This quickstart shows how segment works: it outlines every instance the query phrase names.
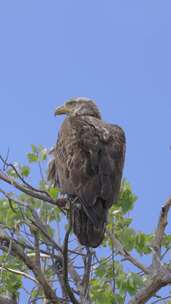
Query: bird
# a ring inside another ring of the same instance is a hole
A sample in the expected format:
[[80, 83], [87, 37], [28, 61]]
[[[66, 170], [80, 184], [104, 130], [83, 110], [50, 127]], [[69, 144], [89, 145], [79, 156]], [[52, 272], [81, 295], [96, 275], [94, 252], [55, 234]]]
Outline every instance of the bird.
[[68, 100], [61, 106], [56, 108], [55, 112], [55, 116], [60, 115], [66, 115], [58, 134], [57, 142], [52, 152], [53, 157], [49, 165], [48, 174], [48, 179], [52, 181], [54, 185], [60, 189], [62, 193], [66, 195], [71, 202], [71, 214], [73, 231], [81, 245], [94, 248], [98, 247], [102, 242], [104, 238], [109, 208], [117, 202], [121, 184], [123, 168], [125, 159], [126, 141], [125, 134], [122, 128], [117, 125], [107, 123], [103, 121], [99, 110], [94, 100], [84, 97], [76, 97]]

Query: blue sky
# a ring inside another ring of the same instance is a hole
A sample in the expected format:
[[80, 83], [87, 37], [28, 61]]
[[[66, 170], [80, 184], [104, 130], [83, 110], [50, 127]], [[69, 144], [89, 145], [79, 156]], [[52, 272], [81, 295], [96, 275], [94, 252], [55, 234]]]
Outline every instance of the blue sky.
[[5, 1], [0, 0], [0, 93], [1, 117], [0, 121], [1, 139], [0, 152], [6, 153], [9, 147], [12, 160], [25, 162], [25, 154], [29, 151], [31, 143], [40, 144], [49, 147], [54, 144], [62, 118], [55, 119], [53, 113], [55, 107], [61, 104], [67, 99], [74, 96], [87, 96], [95, 99], [105, 120], [122, 126], [126, 132], [127, 140], [127, 151], [124, 175], [130, 182], [139, 199], [134, 212], [134, 225], [137, 229], [149, 232], [154, 228], [161, 205], [171, 193], [171, 135], [171, 41], [170, 37], [171, 27], [171, 2], [154, 0], [148, 1], [126, 0], [120, 1], [110, 0], [106, 1], [92, 0], [80, 1], [76, 0], [68, 1], [64, 0], [60, 1], [55, 0]]

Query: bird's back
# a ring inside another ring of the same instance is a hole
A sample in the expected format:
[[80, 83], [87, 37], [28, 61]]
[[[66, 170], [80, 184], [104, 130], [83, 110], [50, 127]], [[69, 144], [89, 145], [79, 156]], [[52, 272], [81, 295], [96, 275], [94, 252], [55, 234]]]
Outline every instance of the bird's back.
[[108, 209], [117, 199], [120, 187], [124, 160], [125, 146], [125, 138], [122, 129], [117, 126], [106, 124], [102, 120], [92, 117], [69, 117], [65, 119], [61, 128], [54, 154], [55, 161], [54, 161], [56, 181], [57, 185], [63, 192], [76, 197], [79, 199], [72, 207], [73, 229], [81, 244], [87, 246], [96, 247], [102, 242], [104, 235], [107, 218]]

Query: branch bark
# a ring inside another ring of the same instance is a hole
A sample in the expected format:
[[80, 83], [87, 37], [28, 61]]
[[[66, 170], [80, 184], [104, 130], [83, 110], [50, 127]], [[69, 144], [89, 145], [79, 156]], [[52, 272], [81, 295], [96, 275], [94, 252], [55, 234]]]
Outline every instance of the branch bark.
[[64, 208], [67, 202], [67, 201], [63, 199], [59, 199], [55, 200], [50, 197], [50, 195], [49, 195], [44, 192], [39, 192], [38, 190], [34, 190], [29, 187], [26, 186], [26, 185], [19, 183], [13, 178], [12, 178], [5, 174], [1, 171], [0, 172], [0, 179], [14, 187], [24, 193], [34, 198], [39, 199], [43, 201], [47, 202], [51, 204], [59, 207], [60, 208]]
[[13, 273], [17, 275], [19, 275], [33, 281], [33, 282], [38, 283], [38, 282], [35, 278], [28, 274], [24, 272], [18, 270], [3, 266], [0, 265], [0, 270], [3, 271], [7, 271]]
[[[44, 274], [40, 270], [36, 265], [25, 253], [22, 247], [16, 244], [14, 240], [13, 239], [11, 246], [11, 250], [13, 254], [17, 256], [20, 260], [24, 262], [24, 263], [34, 274], [37, 280], [42, 287], [44, 291], [44, 293], [47, 299], [51, 301], [51, 303], [56, 304], [58, 304], [59, 303], [58, 298], [53, 290], [45, 278]], [[9, 247], [11, 241], [5, 234], [1, 233], [0, 238], [0, 243], [4, 246]]]
[[146, 284], [142, 289], [138, 291], [134, 297], [129, 302], [129, 304], [143, 304], [147, 302], [150, 298], [154, 296], [156, 292], [160, 290], [163, 287], [169, 284], [171, 284], [171, 274], [170, 270], [166, 266], [162, 264], [161, 259], [162, 261], [161, 250], [162, 242], [164, 235], [165, 229], [167, 225], [167, 219], [169, 210], [171, 207], [171, 198], [169, 198], [167, 202], [162, 206], [158, 222], [157, 227], [155, 231], [155, 235], [153, 243], [153, 250], [152, 263], [150, 268], [148, 269], [151, 269], [151, 275]]
[[10, 299], [6, 297], [0, 296], [0, 304], [17, 304], [16, 300]]
[[158, 222], [157, 227], [155, 233], [155, 237], [153, 243], [153, 251], [154, 251], [153, 255], [153, 259], [152, 264], [154, 269], [160, 268], [161, 260], [161, 248], [162, 242], [164, 235], [165, 229], [167, 225], [167, 219], [169, 210], [171, 207], [171, 198], [169, 198], [167, 202], [162, 206]]
[[68, 279], [68, 245], [69, 237], [72, 227], [71, 218], [70, 216], [69, 222], [69, 226], [67, 231], [65, 235], [64, 243], [63, 254], [64, 261], [63, 266], [63, 277], [65, 288], [69, 297], [73, 304], [79, 304], [79, 303], [75, 297], [69, 284]]
[[145, 303], [154, 296], [157, 291], [158, 291], [163, 287], [171, 283], [171, 276], [168, 276], [167, 277], [165, 269], [163, 272], [161, 269], [161, 271], [157, 273], [158, 274], [152, 276], [144, 288], [143, 288], [139, 291], [137, 293], [129, 302], [129, 304], [143, 304]]
[[91, 272], [92, 262], [92, 253], [88, 247], [87, 249], [87, 257], [85, 259], [85, 268], [84, 275], [82, 281], [82, 286], [80, 294], [81, 302], [86, 303], [84, 304], [89, 303], [90, 303], [89, 299], [88, 298], [89, 285]]

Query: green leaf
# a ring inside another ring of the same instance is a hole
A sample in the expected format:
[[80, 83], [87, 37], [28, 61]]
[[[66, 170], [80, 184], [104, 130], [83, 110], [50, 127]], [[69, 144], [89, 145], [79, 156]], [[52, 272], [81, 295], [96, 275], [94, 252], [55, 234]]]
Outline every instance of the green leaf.
[[135, 248], [138, 252], [140, 254], [147, 254], [151, 253], [151, 244], [153, 239], [153, 235], [149, 234], [146, 234], [142, 232], [136, 234], [135, 243]]
[[129, 211], [133, 209], [135, 201], [137, 200], [137, 196], [133, 193], [130, 185], [125, 179], [122, 183], [121, 190], [119, 196], [118, 203], [117, 201], [117, 206], [120, 206], [122, 209], [123, 214], [125, 214]]
[[31, 147], [33, 154], [37, 153], [37, 147], [33, 144], [31, 144]]
[[[22, 289], [22, 277], [10, 272], [6, 271], [2, 271], [1, 274], [1, 284], [2, 284], [0, 288], [0, 294], [6, 293], [7, 290], [10, 294], [12, 294], [18, 296], [19, 292], [18, 291], [21, 287]], [[11, 266], [6, 264], [5, 266], [10, 268], [17, 269], [16, 267], [14, 267], [15, 259], [13, 261], [12, 268]], [[21, 269], [21, 267], [18, 268], [20, 271]]]
[[171, 246], [171, 234], [167, 234], [169, 235], [166, 235], [163, 237], [162, 244], [163, 247], [168, 248]]
[[90, 284], [91, 284], [91, 298], [93, 302], [93, 303], [98, 304], [111, 304], [115, 303], [114, 300], [115, 300], [115, 296], [114, 296], [110, 285], [106, 283], [105, 285], [101, 284], [101, 282], [94, 279], [93, 279]]
[[42, 161], [46, 160], [47, 158], [47, 149], [42, 149], [40, 152], [40, 157]]
[[136, 235], [135, 231], [131, 228], [128, 227], [121, 231], [120, 236], [118, 238], [124, 246], [124, 248], [128, 250], [129, 251], [130, 251], [134, 248], [135, 244], [135, 239]]
[[140, 276], [135, 273], [129, 272], [127, 275], [127, 290], [130, 295], [134, 295], [138, 289], [139, 290], [143, 285], [143, 282]]
[[28, 161], [31, 163], [33, 162], [37, 162], [38, 160], [38, 156], [35, 154], [31, 152], [27, 154]]
[[14, 178], [18, 178], [18, 176], [15, 171], [15, 170], [11, 168], [7, 170], [7, 174], [12, 177]]
[[22, 166], [21, 169], [21, 175], [25, 176], [25, 177], [29, 176], [30, 172], [30, 168], [27, 166]]
[[48, 191], [50, 195], [53, 199], [56, 199], [59, 191], [56, 187], [51, 187]]

